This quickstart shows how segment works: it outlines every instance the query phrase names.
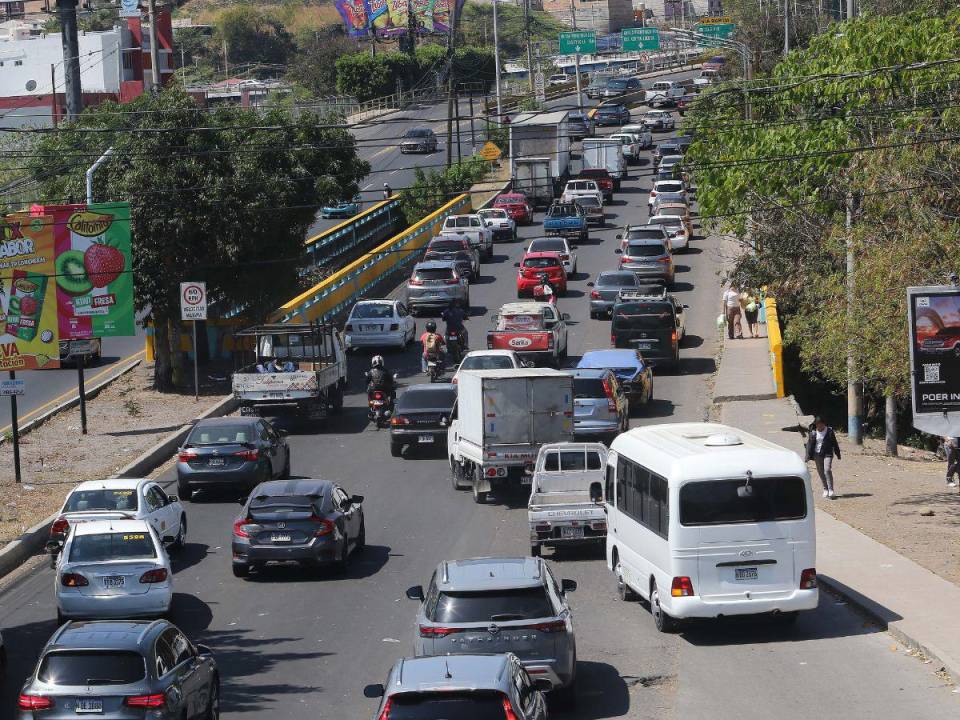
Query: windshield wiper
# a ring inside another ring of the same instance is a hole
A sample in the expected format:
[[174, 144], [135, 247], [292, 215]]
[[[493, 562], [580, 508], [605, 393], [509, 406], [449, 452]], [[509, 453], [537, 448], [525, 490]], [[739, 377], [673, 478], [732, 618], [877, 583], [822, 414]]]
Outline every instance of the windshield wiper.
[[114, 684], [128, 684], [128, 681], [120, 679], [104, 678], [87, 678], [85, 683], [89, 686], [91, 685]]

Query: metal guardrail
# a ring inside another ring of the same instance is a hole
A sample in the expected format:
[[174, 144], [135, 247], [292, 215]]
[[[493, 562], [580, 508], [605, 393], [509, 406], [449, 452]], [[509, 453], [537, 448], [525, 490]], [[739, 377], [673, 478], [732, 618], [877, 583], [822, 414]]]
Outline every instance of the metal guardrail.
[[361, 298], [388, 275], [402, 270], [415, 262], [421, 250], [438, 231], [447, 216], [470, 211], [471, 201], [469, 194], [461, 194], [414, 225], [395, 236], [322, 281], [314, 287], [291, 300], [272, 314], [270, 321], [288, 322], [292, 321], [305, 322], [334, 316]]
[[398, 225], [403, 221], [403, 217], [398, 194], [387, 200], [378, 202], [365, 211], [337, 225], [305, 240], [305, 252], [312, 266], [318, 266], [335, 259], [359, 245], [388, 237], [400, 229]]
[[782, 337], [777, 308], [776, 299], [768, 296], [764, 301], [766, 313], [766, 321], [770, 352], [770, 362], [778, 399], [785, 396], [784, 373], [783, 361]]

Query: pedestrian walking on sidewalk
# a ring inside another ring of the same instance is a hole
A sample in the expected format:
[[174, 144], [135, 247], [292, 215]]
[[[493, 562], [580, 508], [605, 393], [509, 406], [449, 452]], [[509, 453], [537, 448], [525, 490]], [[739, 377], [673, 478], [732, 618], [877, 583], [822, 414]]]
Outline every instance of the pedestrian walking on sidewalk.
[[755, 338], [760, 337], [759, 322], [758, 323], [759, 309], [759, 301], [756, 292], [746, 292], [745, 295], [743, 309], [751, 338]]
[[946, 483], [949, 488], [957, 487], [957, 482], [953, 479], [955, 474], [960, 476], [960, 438], [954, 437], [944, 436], [943, 440], [947, 463], [946, 476]]
[[808, 460], [813, 460], [823, 487], [823, 498], [835, 498], [834, 483], [832, 468], [834, 454], [838, 461], [841, 457], [839, 446], [833, 428], [827, 425], [820, 416], [816, 416], [814, 422], [810, 427], [806, 449]]
[[741, 316], [740, 295], [732, 284], [722, 296], [723, 312], [726, 319], [727, 327], [728, 339], [738, 339], [742, 338], [742, 330], [740, 322]]

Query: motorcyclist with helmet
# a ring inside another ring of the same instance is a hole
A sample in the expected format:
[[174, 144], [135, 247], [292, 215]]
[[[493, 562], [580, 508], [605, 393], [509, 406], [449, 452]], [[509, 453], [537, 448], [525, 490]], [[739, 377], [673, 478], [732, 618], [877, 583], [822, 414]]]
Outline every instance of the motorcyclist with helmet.
[[461, 356], [467, 352], [468, 348], [468, 335], [467, 330], [464, 324], [465, 316], [465, 312], [457, 303], [453, 302], [441, 313], [441, 318], [446, 324], [446, 331], [445, 336], [449, 337], [451, 333], [455, 333], [457, 337], [459, 345], [459, 352]]
[[551, 303], [556, 305], [556, 293], [553, 288], [547, 273], [539, 273], [537, 276], [540, 284], [533, 288], [533, 295], [534, 299]]
[[393, 193], [391, 188], [388, 183], [384, 182], [383, 185], [383, 200], [389, 200]]
[[396, 391], [396, 387], [393, 373], [386, 367], [382, 356], [376, 354], [371, 361], [371, 368], [367, 373], [368, 385], [367, 387], [368, 395], [374, 391], [378, 390], [387, 394], [390, 400], [391, 406], [395, 399]]
[[433, 320], [426, 323], [426, 331], [419, 337], [423, 347], [422, 358], [422, 371], [427, 373], [428, 367], [428, 361], [434, 361], [442, 365], [443, 354], [445, 342], [444, 337], [436, 332], [437, 326]]

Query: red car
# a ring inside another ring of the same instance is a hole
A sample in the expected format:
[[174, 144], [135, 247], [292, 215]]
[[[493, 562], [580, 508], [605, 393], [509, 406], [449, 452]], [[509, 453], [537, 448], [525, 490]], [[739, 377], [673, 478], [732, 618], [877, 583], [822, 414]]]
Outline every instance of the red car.
[[520, 192], [500, 194], [494, 201], [493, 207], [496, 208], [504, 209], [508, 214], [516, 223], [526, 225], [532, 224], [533, 220], [533, 208], [525, 194]]
[[534, 288], [540, 284], [539, 274], [546, 273], [550, 283], [558, 295], [565, 295], [567, 288], [567, 277], [559, 253], [555, 252], [535, 252], [525, 254], [521, 262], [516, 264], [519, 268], [517, 279], [517, 293], [519, 298], [528, 295], [532, 296]]
[[600, 169], [595, 168], [591, 169], [583, 169], [577, 177], [579, 179], [594, 180], [604, 196], [604, 200], [608, 202], [612, 200], [615, 189], [618, 189], [614, 180], [607, 169]]

